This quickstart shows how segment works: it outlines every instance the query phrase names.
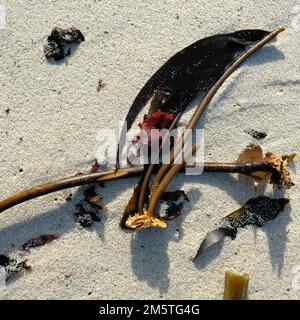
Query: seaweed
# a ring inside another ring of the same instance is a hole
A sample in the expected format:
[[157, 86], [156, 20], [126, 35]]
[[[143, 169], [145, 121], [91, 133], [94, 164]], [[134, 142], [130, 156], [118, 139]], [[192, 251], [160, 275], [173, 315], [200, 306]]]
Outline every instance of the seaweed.
[[4, 266], [5, 267], [9, 264], [10, 260], [10, 258], [4, 255], [0, 255], [0, 266]]
[[31, 248], [39, 247], [52, 242], [53, 241], [59, 238], [59, 236], [54, 234], [44, 234], [42, 235], [38, 235], [40, 236], [31, 239], [25, 242], [19, 249], [20, 251], [24, 251], [28, 252], [30, 249]]
[[44, 46], [44, 54], [47, 59], [54, 59], [56, 62], [63, 59], [71, 54], [71, 50], [69, 47], [65, 53], [65, 46], [73, 43], [78, 44], [86, 40], [80, 30], [73, 28], [63, 29], [56, 26], [52, 31], [50, 36], [47, 38], [48, 44]]
[[77, 222], [83, 227], [85, 228], [90, 227], [95, 223], [93, 222], [101, 222], [101, 219], [98, 215], [98, 211], [103, 209], [103, 207], [100, 203], [101, 199], [102, 201], [102, 196], [98, 195], [96, 192], [96, 185], [93, 185], [95, 184], [87, 186], [84, 190], [84, 198], [81, 202], [76, 204], [76, 209], [74, 215], [76, 223]]
[[239, 275], [232, 272], [226, 271], [225, 274], [225, 282], [223, 300], [246, 300], [248, 292], [249, 276], [248, 274]]
[[85, 39], [81, 31], [80, 30], [73, 27], [65, 29], [57, 27], [55, 27], [52, 31], [50, 36], [48, 37], [48, 41], [50, 42], [54, 42], [63, 46], [63, 45], [73, 43], [80, 43], [84, 41], [85, 41]]
[[44, 45], [44, 53], [46, 58], [49, 59], [51, 58], [57, 61], [61, 60], [70, 55], [70, 48], [65, 54], [64, 48], [63, 46], [53, 41], [49, 41], [47, 45]]
[[146, 113], [143, 118], [143, 122], [138, 125], [141, 130], [140, 131], [134, 138], [133, 142], [136, 143], [140, 141], [142, 143], [150, 146], [151, 145], [151, 141], [156, 140], [161, 142], [163, 138], [162, 132], [155, 130], [156, 129], [160, 130], [165, 129], [169, 129], [171, 125], [174, 120], [174, 118], [173, 114], [170, 114], [165, 112], [161, 112], [161, 110], [158, 110], [150, 116], [149, 117]]
[[253, 137], [253, 138], [257, 140], [261, 140], [267, 137], [267, 133], [260, 131], [259, 131], [252, 129], [245, 129], [244, 132], [248, 134]]
[[[201, 92], [204, 96], [209, 90], [222, 76], [226, 70], [246, 52], [249, 48], [257, 43], [271, 33], [267, 31], [255, 29], [249, 29], [226, 34], [218, 34], [199, 40], [176, 53], [164, 64], [158, 69], [142, 88], [136, 97], [127, 114], [125, 121], [127, 126], [127, 130], [129, 130], [137, 116], [146, 104], [152, 99], [149, 115], [159, 110], [173, 114], [175, 117], [183, 112], [190, 102]], [[119, 153], [123, 150], [123, 145], [119, 142], [117, 156], [117, 169], [119, 165]]]
[[[240, 50], [236, 51], [234, 56], [229, 63], [226, 59], [226, 50], [222, 51], [216, 50], [215, 55], [210, 56], [210, 60], [217, 60], [215, 68], [210, 69], [210, 80], [214, 80], [210, 84], [203, 87], [198, 87], [198, 91], [204, 90], [200, 101], [196, 109], [187, 126], [188, 132], [181, 137], [169, 154], [169, 163], [163, 163], [160, 168], [152, 183], [148, 204], [147, 217], [155, 216], [155, 209], [160, 197], [176, 174], [181, 168], [181, 166], [174, 166], [174, 162], [177, 156], [182, 152], [182, 148], [191, 134], [192, 129], [194, 129], [201, 116], [211, 100], [224, 82], [238, 67], [238, 66], [257, 50], [262, 47], [281, 32], [284, 31], [284, 28], [278, 28], [272, 32], [268, 32], [260, 30], [251, 30], [237, 31], [228, 40], [227, 46], [234, 46], [231, 42], [241, 45]], [[145, 178], [143, 182], [139, 200], [138, 213], [144, 215], [142, 203], [144, 204], [145, 190], [148, 186], [151, 174], [154, 168], [153, 164], [145, 168]], [[171, 108], [166, 109], [176, 116], [171, 128], [177, 121], [184, 109], [175, 110]], [[224, 59], [222, 67], [219, 73], [215, 71], [219, 68], [218, 54], [225, 54], [220, 60]], [[197, 82], [195, 78], [190, 79], [185, 79], [185, 85], [190, 81], [193, 86]], [[215, 38], [212, 47], [212, 52], [214, 52], [213, 48], [218, 45], [219, 40]], [[179, 82], [180, 74], [177, 80], [176, 73], [172, 72], [171, 78]], [[119, 162], [119, 152], [117, 155], [116, 168], [118, 168]], [[192, 154], [196, 146], [194, 144], [189, 151]], [[169, 96], [165, 104], [167, 105], [171, 98]], [[206, 59], [211, 54], [207, 54], [202, 61]], [[204, 44], [211, 37], [203, 40]], [[202, 68], [199, 72], [203, 77]], [[198, 48], [195, 43], [193, 49]], [[167, 88], [172, 94], [172, 89]], [[184, 88], [184, 84], [180, 85]], [[177, 102], [173, 102], [175, 106]], [[161, 106], [161, 110], [165, 111]], [[201, 78], [203, 83], [203, 78]]]
[[86, 210], [82, 204], [77, 204], [76, 207], [75, 217], [75, 221], [79, 223], [83, 228], [91, 227], [94, 223], [95, 222], [101, 222], [101, 220], [98, 216], [96, 212], [88, 210]]
[[261, 227], [267, 222], [276, 218], [284, 209], [285, 205], [289, 203], [290, 200], [286, 198], [272, 199], [266, 196], [258, 196], [247, 201], [245, 205], [230, 214], [222, 219], [220, 223], [218, 228], [208, 233], [205, 238], [202, 242], [194, 259], [196, 259], [205, 251], [210, 247], [215, 244], [221, 241], [226, 237], [230, 237], [233, 241], [235, 239], [239, 228], [243, 228], [249, 225], [252, 225], [256, 227]]
[[100, 167], [100, 165], [99, 165], [97, 160], [95, 159], [93, 164], [92, 165], [90, 172], [93, 173], [98, 172], [98, 171]]
[[92, 185], [85, 188], [84, 192], [85, 200], [88, 204], [95, 208], [100, 209], [100, 210], [104, 208], [103, 207], [100, 203], [101, 199], [102, 201], [102, 196], [101, 196], [96, 193], [96, 189], [95, 185]]
[[31, 266], [27, 263], [27, 259], [20, 261], [18, 261], [9, 257], [4, 255], [0, 255], [0, 266], [4, 267], [5, 269], [5, 274], [6, 280], [7, 280], [20, 273], [23, 271], [26, 271], [31, 270]]
[[165, 208], [163, 215], [161, 213], [160, 216], [161, 219], [169, 221], [174, 220], [180, 215], [181, 215], [184, 209], [184, 203], [190, 201], [186, 194], [183, 190], [175, 190], [177, 191], [168, 192], [164, 192], [161, 197], [160, 200], [167, 205], [167, 208]]

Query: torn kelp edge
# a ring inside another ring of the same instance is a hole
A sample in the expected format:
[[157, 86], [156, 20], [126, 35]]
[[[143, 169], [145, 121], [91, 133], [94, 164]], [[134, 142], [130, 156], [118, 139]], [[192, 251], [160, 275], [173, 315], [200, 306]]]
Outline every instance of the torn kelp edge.
[[276, 199], [272, 199], [268, 197], [264, 196], [258, 196], [260, 197], [253, 198], [247, 201], [245, 205], [222, 219], [219, 226], [216, 230], [209, 232], [201, 244], [196, 255], [194, 259], [195, 260], [204, 252], [210, 247], [217, 243], [221, 241], [226, 237], [231, 237], [232, 241], [236, 238], [237, 232], [239, 228], [243, 228], [249, 225], [253, 225], [257, 227], [262, 227], [266, 222], [274, 219], [283, 211], [285, 206], [290, 200], [286, 198]]
[[39, 236], [29, 240], [24, 243], [19, 249], [22, 252], [29, 252], [31, 247], [32, 248], [39, 247], [50, 243], [53, 241], [58, 239], [59, 237], [59, 235], [53, 234], [42, 234], [44, 235], [39, 235]]

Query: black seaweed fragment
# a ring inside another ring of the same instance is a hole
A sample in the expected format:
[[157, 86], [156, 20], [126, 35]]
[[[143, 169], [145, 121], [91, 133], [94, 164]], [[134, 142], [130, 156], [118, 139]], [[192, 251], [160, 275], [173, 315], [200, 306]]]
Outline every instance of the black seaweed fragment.
[[236, 238], [237, 232], [239, 228], [243, 228], [249, 225], [252, 225], [257, 227], [261, 227], [267, 222], [274, 219], [283, 211], [286, 204], [289, 203], [289, 199], [285, 198], [277, 199], [272, 199], [268, 197], [264, 196], [258, 196], [247, 201], [245, 205], [222, 219], [220, 224], [218, 228], [213, 231], [209, 232], [201, 244], [196, 255], [194, 259], [196, 259], [205, 251], [210, 247], [224, 239], [225, 237], [229, 237], [233, 240]]
[[10, 279], [13, 276], [19, 273], [24, 270], [30, 270], [31, 268], [31, 266], [27, 264], [27, 259], [24, 260], [19, 262], [17, 260], [9, 258], [9, 257], [4, 255], [0, 255], [0, 266], [3, 266], [5, 269], [6, 280]]
[[167, 204], [167, 208], [164, 210], [164, 214], [160, 216], [161, 219], [169, 221], [174, 220], [183, 212], [184, 208], [184, 204], [185, 202], [189, 202], [189, 199], [186, 194], [183, 190], [175, 190], [177, 191], [169, 192], [164, 192], [161, 198], [160, 199]]
[[6, 266], [9, 264], [10, 260], [10, 258], [4, 255], [0, 255], [0, 265], [5, 267]]
[[56, 62], [63, 59], [72, 53], [69, 47], [65, 53], [65, 46], [72, 43], [76, 44], [80, 43], [86, 40], [80, 30], [73, 28], [64, 29], [56, 27], [52, 30], [51, 34], [48, 38], [48, 44], [44, 46], [44, 54], [47, 59], [53, 58]]
[[67, 56], [70, 55], [70, 51], [69, 49], [67, 53], [64, 52], [64, 47], [59, 44], [53, 41], [50, 42], [44, 46], [44, 52], [45, 56], [47, 59], [52, 58], [56, 61], [62, 60], [63, 59]]
[[52, 31], [50, 36], [48, 37], [48, 41], [50, 42], [54, 42], [63, 46], [63, 45], [73, 43], [80, 43], [86, 40], [80, 30], [73, 27], [67, 29], [63, 29], [58, 27], [55, 27]]
[[84, 228], [86, 228], [91, 226], [95, 223], [93, 222], [101, 222], [101, 220], [98, 216], [96, 212], [88, 210], [86, 210], [82, 204], [78, 204], [76, 205], [75, 220]]
[[261, 140], [265, 138], [268, 135], [265, 132], [257, 131], [253, 129], [247, 129], [243, 131], [248, 134], [253, 137], [253, 138], [257, 140]]

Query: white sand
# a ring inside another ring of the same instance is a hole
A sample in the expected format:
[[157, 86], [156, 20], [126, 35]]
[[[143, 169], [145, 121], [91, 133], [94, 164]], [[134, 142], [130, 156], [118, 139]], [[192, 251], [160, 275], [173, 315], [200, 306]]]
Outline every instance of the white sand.
[[[27, 187], [72, 174], [89, 168], [97, 150], [96, 133], [99, 128], [118, 128], [118, 122], [124, 118], [135, 96], [145, 82], [160, 65], [175, 52], [198, 39], [221, 32], [228, 32], [244, 28], [273, 29], [282, 24], [289, 29], [275, 42], [261, 50], [245, 63], [224, 85], [209, 107], [199, 126], [205, 128], [205, 160], [235, 160], [239, 152], [252, 140], [243, 130], [249, 128], [266, 131], [268, 135], [262, 143], [264, 150], [287, 154], [300, 148], [299, 88], [299, 51], [300, 31], [292, 27], [294, 1], [236, 1], [232, 0], [204, 1], [161, 0], [157, 1], [128, 0], [48, 1], [2, 0], [6, 13], [6, 29], [0, 31], [0, 76], [1, 98], [0, 123], [1, 144], [0, 155], [1, 198]], [[169, 225], [168, 230], [149, 230], [137, 233], [129, 233], [119, 230], [118, 223], [137, 179], [109, 183], [100, 191], [109, 210], [91, 230], [81, 229], [73, 220], [74, 205], [81, 195], [74, 196], [74, 202], [66, 203], [67, 190], [28, 202], [2, 213], [0, 217], [0, 253], [15, 255], [17, 247], [27, 240], [42, 233], [57, 233], [63, 235], [56, 242], [34, 250], [28, 255], [33, 271], [0, 290], [0, 297], [4, 299], [152, 299], [221, 299], [225, 270], [241, 273], [247, 272], [250, 276], [249, 299], [288, 299], [300, 297], [300, 290], [292, 286], [293, 268], [300, 266], [299, 183], [286, 193], [292, 200], [291, 207], [274, 220], [261, 229], [248, 228], [240, 231], [235, 241], [225, 240], [224, 245], [213, 248], [195, 265], [190, 261], [206, 233], [214, 227], [221, 217], [236, 209], [254, 194], [248, 185], [237, 182], [235, 178], [224, 174], [206, 174], [199, 177], [177, 176], [175, 186], [185, 189], [191, 201], [182, 217]], [[53, 26], [73, 26], [81, 29], [86, 39], [67, 63], [48, 64], [43, 57], [43, 45]], [[103, 79], [108, 85], [100, 92], [95, 92], [98, 79]], [[65, 273], [71, 273], [71, 278], [65, 279]], [[9, 116], [4, 112], [10, 107]]]

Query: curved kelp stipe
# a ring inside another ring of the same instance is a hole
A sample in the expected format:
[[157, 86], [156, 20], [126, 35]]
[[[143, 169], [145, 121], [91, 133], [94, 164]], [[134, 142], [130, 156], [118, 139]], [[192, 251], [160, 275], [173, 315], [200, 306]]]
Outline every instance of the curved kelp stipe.
[[[252, 29], [254, 30], [242, 30], [227, 34], [219, 34], [202, 39], [194, 43], [183, 49], [174, 55], [148, 80], [136, 97], [126, 117], [127, 130], [130, 129], [137, 116], [152, 97], [149, 114], [151, 114], [159, 109], [164, 112], [171, 113], [175, 116], [184, 110], [193, 99], [200, 93], [205, 93], [222, 75], [227, 68], [247, 50], [250, 46], [263, 39], [270, 32], [262, 30]], [[119, 166], [119, 151], [122, 151], [123, 147], [120, 143], [117, 155], [117, 169]]]

